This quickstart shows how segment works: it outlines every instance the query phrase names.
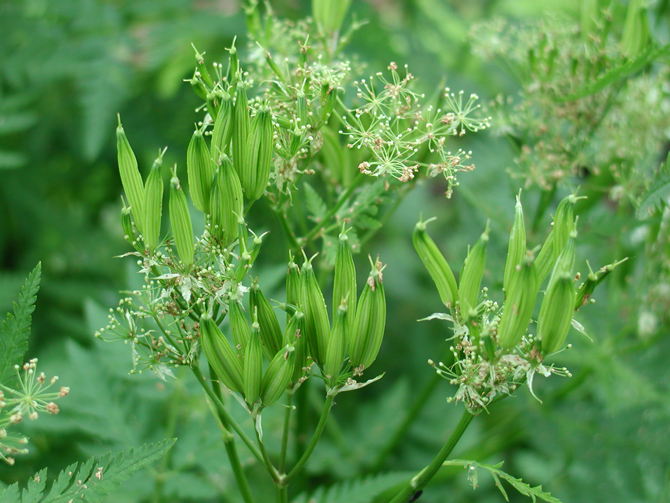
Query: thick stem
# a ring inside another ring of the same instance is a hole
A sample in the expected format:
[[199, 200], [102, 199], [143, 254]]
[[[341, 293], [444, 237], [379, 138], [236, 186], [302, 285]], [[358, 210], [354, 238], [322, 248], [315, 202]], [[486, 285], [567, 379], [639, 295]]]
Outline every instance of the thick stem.
[[220, 419], [223, 418], [226, 420], [228, 425], [232, 427], [259, 462], [264, 463], [263, 457], [259, 449], [243, 430], [226, 409], [214, 392], [211, 387], [208, 386], [202, 373], [198, 367], [194, 366], [191, 368], [196, 377], [196, 378], [207, 394], [214, 406]]
[[439, 470], [450, 454], [475, 416], [470, 413], [466, 410], [449, 438], [432, 462], [405, 485], [402, 489], [389, 503], [408, 503], [414, 495], [423, 489]]
[[282, 482], [285, 486], [302, 469], [311, 455], [319, 440], [326, 424], [329, 413], [332, 407], [335, 395], [328, 395], [324, 405], [323, 410], [318, 425], [306, 450], [300, 459], [290, 472], [285, 477]]

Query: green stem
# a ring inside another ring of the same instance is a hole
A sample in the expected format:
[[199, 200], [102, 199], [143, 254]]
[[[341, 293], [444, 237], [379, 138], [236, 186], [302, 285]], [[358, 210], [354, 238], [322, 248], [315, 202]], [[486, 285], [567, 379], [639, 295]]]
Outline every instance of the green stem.
[[306, 450], [300, 459], [290, 472], [286, 475], [282, 481], [283, 485], [287, 485], [289, 481], [296, 476], [304, 466], [315, 448], [320, 438], [325, 426], [330, 411], [332, 407], [335, 396], [334, 394], [327, 396], [319, 422], [310, 442]]
[[289, 241], [291, 248], [297, 251], [300, 250], [301, 247], [287, 219], [286, 215], [281, 208], [275, 208], [275, 213], [279, 221], [281, 227], [285, 235]]
[[[271, 460], [270, 459], [264, 444], [260, 436], [258, 429], [254, 428], [262, 456], [263, 456], [264, 464], [268, 472], [272, 479], [275, 484], [279, 485], [280, 479], [279, 475]], [[258, 419], [254, 419], [255, 422]]]
[[276, 489], [276, 502], [279, 503], [288, 503], [288, 495], [287, 486], [277, 486]]
[[258, 448], [250, 438], [246, 434], [240, 426], [225, 408], [223, 404], [219, 399], [211, 388], [207, 386], [205, 378], [198, 367], [193, 366], [191, 368], [196, 377], [196, 378], [207, 394], [217, 411], [219, 418], [224, 418], [227, 422], [228, 425], [232, 427], [259, 462], [264, 463], [264, 460], [262, 454]]
[[457, 425], [449, 438], [432, 462], [405, 485], [402, 489], [389, 503], [408, 503], [413, 496], [424, 488], [440, 469], [466, 430], [472, 420], [476, 416], [465, 410]]
[[287, 392], [287, 399], [282, 438], [281, 451], [280, 457], [279, 468], [280, 473], [285, 473], [287, 456], [288, 442], [290, 431], [290, 423], [291, 415], [293, 407], [292, 404], [293, 392]]

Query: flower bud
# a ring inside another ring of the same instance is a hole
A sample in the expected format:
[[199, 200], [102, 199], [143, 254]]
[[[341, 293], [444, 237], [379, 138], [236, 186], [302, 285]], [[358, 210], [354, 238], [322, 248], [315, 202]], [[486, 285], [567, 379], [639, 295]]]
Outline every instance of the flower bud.
[[295, 366], [296, 356], [295, 347], [286, 344], [272, 359], [263, 377], [260, 394], [263, 406], [267, 406], [271, 405], [279, 399], [290, 384], [293, 376]]
[[354, 324], [354, 331], [350, 338], [349, 354], [352, 367], [361, 371], [367, 368], [374, 362], [380, 349], [384, 333], [386, 318], [386, 304], [382, 272], [384, 267], [377, 259], [373, 266], [365, 286], [358, 300]]
[[486, 229], [477, 242], [469, 252], [465, 260], [459, 282], [459, 296], [461, 317], [465, 320], [469, 319], [477, 304], [477, 300], [480, 292], [480, 286], [484, 271], [486, 258], [486, 249], [489, 237], [489, 222], [487, 221]]
[[231, 390], [240, 393], [244, 391], [243, 382], [243, 369], [239, 358], [224, 335], [210, 316], [206, 314], [201, 317], [200, 324], [202, 346], [209, 363], [215, 371], [222, 384]]
[[239, 356], [243, 356], [245, 354], [246, 348], [250, 339], [250, 331], [249, 324], [243, 312], [238, 300], [232, 297], [229, 301], [229, 320], [231, 328], [231, 331], [236, 351]]
[[186, 197], [178, 179], [175, 166], [171, 180], [169, 206], [169, 213], [171, 226], [180, 260], [189, 267], [193, 262], [194, 256], [194, 237], [190, 215], [188, 209]]
[[137, 160], [126, 136], [120, 120], [120, 115], [117, 115], [118, 121], [118, 126], [116, 131], [117, 141], [117, 156], [120, 176], [123, 188], [131, 208], [135, 221], [135, 225], [140, 233], [142, 232], [144, 221], [144, 205], [145, 193], [143, 180], [138, 168]]
[[233, 115], [233, 128], [232, 141], [233, 163], [240, 180], [243, 189], [247, 198], [250, 190], [248, 184], [250, 177], [250, 170], [249, 159], [247, 155], [247, 146], [249, 142], [249, 137], [250, 121], [248, 107], [248, 100], [246, 90], [242, 84], [237, 87]]
[[527, 255], [519, 265], [510, 273], [509, 282], [503, 307], [503, 312], [498, 327], [498, 342], [501, 347], [511, 349], [517, 345], [526, 331], [531, 319], [535, 304], [538, 290], [537, 277], [532, 255]]
[[246, 196], [249, 201], [254, 201], [260, 198], [265, 190], [269, 179], [272, 164], [273, 142], [273, 130], [271, 113], [268, 107], [264, 105], [258, 111], [251, 123], [247, 147], [247, 151], [245, 155], [249, 163], [248, 168], [242, 171], [246, 177], [241, 176], [241, 182]]
[[330, 379], [331, 386], [335, 385], [340, 373], [345, 357], [347, 346], [346, 342], [347, 335], [351, 336], [351, 333], [347, 334], [347, 330], [349, 314], [346, 299], [342, 299], [337, 311], [334, 315], [333, 325], [329, 340], [324, 367], [325, 378]]
[[188, 180], [191, 198], [196, 208], [204, 213], [209, 213], [209, 208], [211, 188], [216, 166], [211, 156], [203, 135], [203, 129], [196, 129], [193, 134], [187, 149], [187, 164]]
[[263, 354], [261, 346], [261, 342], [260, 329], [255, 315], [251, 328], [249, 342], [245, 350], [244, 369], [244, 395], [248, 405], [251, 406], [259, 399], [260, 395], [261, 383], [263, 375]]
[[415, 227], [412, 236], [412, 240], [414, 247], [422, 262], [428, 271], [436, 286], [441, 300], [446, 306], [450, 308], [454, 306], [456, 300], [458, 300], [458, 287], [453, 273], [444, 257], [432, 239], [425, 231], [426, 224], [434, 220], [434, 218], [424, 221], [419, 221]]
[[230, 144], [233, 132], [233, 103], [232, 98], [227, 92], [223, 91], [220, 100], [219, 109], [216, 118], [212, 134], [211, 147], [211, 153], [216, 157], [230, 153]]
[[305, 260], [301, 269], [301, 289], [302, 293], [301, 306], [305, 314], [305, 336], [308, 342], [308, 346], [310, 353], [314, 360], [321, 364], [325, 363], [325, 357], [328, 345], [328, 341], [330, 332], [330, 325], [326, 306], [323, 295], [316, 279], [311, 262], [314, 257], [308, 260], [305, 255]]
[[231, 243], [238, 235], [238, 218], [243, 212], [243, 200], [242, 191], [238, 177], [229, 158], [224, 154], [220, 159], [220, 164], [216, 172], [210, 195], [210, 202], [209, 207], [211, 219], [211, 233], [219, 242], [224, 247]]
[[154, 162], [147, 180], [145, 188], [145, 199], [144, 210], [145, 214], [144, 231], [143, 235], [146, 246], [151, 250], [155, 250], [158, 245], [160, 233], [162, 216], [162, 207], [164, 187], [161, 172], [162, 160], [165, 150], [159, 152], [159, 156]]
[[250, 306], [251, 312], [257, 313], [263, 352], [270, 362], [282, 346], [282, 332], [276, 315], [272, 307], [262, 292], [256, 280], [252, 284], [250, 295]]
[[516, 270], [518, 265], [522, 263], [526, 250], [526, 235], [524, 223], [523, 212], [520, 197], [517, 195], [515, 210], [514, 222], [510, 233], [507, 256], [505, 265], [504, 274], [503, 287], [507, 297], [511, 277]]
[[357, 292], [356, 281], [356, 272], [351, 249], [348, 239], [345, 233], [340, 233], [338, 247], [335, 262], [332, 305], [333, 309], [332, 315], [334, 320], [343, 302], [346, 302], [350, 315], [347, 316], [347, 326], [345, 332], [351, 336], [356, 305]]

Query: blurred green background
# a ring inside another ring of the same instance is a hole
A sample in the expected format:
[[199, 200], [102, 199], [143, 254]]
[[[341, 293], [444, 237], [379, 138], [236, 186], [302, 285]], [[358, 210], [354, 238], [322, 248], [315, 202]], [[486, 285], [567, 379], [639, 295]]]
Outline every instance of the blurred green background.
[[[73, 390], [60, 404], [62, 413], [22, 427], [31, 438], [31, 453], [12, 467], [0, 466], [0, 478], [6, 483], [26, 479], [44, 465], [55, 471], [85, 457], [175, 436], [179, 441], [167, 459], [129, 481], [108, 501], [123, 502], [174, 501], [192, 502], [239, 501], [215, 424], [200, 393], [184, 372], [182, 381], [159, 382], [153, 375], [129, 376], [130, 356], [127, 346], [103, 344], [92, 337], [95, 330], [105, 325], [107, 308], [116, 305], [120, 292], [142, 282], [131, 259], [112, 258], [130, 250], [119, 226], [121, 186], [117, 171], [114, 132], [117, 111], [122, 115], [126, 131], [145, 174], [159, 147], [169, 146], [165, 165], [183, 164], [199, 102], [184, 79], [193, 74], [192, 42], [213, 61], [222, 61], [235, 35], [241, 48], [246, 45], [244, 16], [236, 0], [3, 0], [0, 9], [0, 312], [8, 312], [28, 271], [42, 260], [43, 282], [36, 309], [29, 356], [39, 356], [42, 368]], [[597, 303], [579, 318], [594, 342], [571, 333], [573, 348], [556, 359], [574, 372], [571, 380], [555, 377], [535, 383], [541, 404], [524, 389], [477, 419], [453, 456], [485, 462], [505, 461], [505, 471], [550, 491], [564, 502], [670, 502], [670, 338], [663, 320], [639, 332], [641, 290], [647, 289], [645, 223], [635, 219], [635, 208], [603, 199], [580, 220], [580, 269], [587, 257], [595, 267], [629, 255], [631, 260], [614, 274], [596, 295]], [[415, 472], [432, 458], [462, 412], [444, 399], [453, 392], [445, 380], [428, 389], [433, 375], [425, 360], [442, 358], [448, 348], [446, 324], [415, 321], [441, 309], [439, 298], [411, 246], [411, 231], [420, 214], [440, 217], [430, 231], [456, 269], [490, 217], [493, 228], [485, 282], [499, 290], [516, 192], [521, 182], [507, 175], [516, 154], [505, 140], [486, 131], [454, 141], [455, 147], [474, 151], [475, 172], [460, 176], [461, 186], [450, 201], [443, 198], [444, 184], [434, 179], [421, 180], [386, 226], [359, 255], [362, 270], [366, 253], [379, 254], [388, 265], [385, 275], [389, 309], [385, 342], [374, 368], [387, 376], [362, 392], [338, 397], [333, 420], [309, 465], [304, 488], [382, 473]], [[578, 20], [580, 1], [525, 0], [371, 0], [353, 2], [351, 16], [370, 21], [354, 37], [348, 53], [367, 63], [365, 74], [382, 70], [392, 61], [409, 64], [421, 90], [429, 93], [441, 84], [479, 94], [485, 104], [499, 94], [516, 96], [520, 86], [500, 67], [472, 56], [467, 36], [473, 23], [497, 17], [526, 21], [552, 14]], [[484, 473], [475, 492], [460, 469], [445, 470], [424, 493], [420, 502], [491, 502], [504, 500]], [[420, 392], [429, 393], [428, 403], [397, 449], [380, 462], [375, 457]], [[259, 267], [262, 274], [279, 278], [287, 259], [270, 236]], [[272, 485], [241, 447], [259, 501], [271, 501]], [[276, 0], [271, 2], [278, 15], [296, 20], [310, 13], [309, 1]], [[279, 231], [273, 215], [253, 214], [252, 229]], [[280, 428], [278, 411], [263, 418], [266, 434]], [[537, 205], [540, 192], [533, 188], [523, 193], [528, 208]], [[322, 388], [312, 383], [316, 416]], [[523, 499], [509, 491], [512, 502]]]

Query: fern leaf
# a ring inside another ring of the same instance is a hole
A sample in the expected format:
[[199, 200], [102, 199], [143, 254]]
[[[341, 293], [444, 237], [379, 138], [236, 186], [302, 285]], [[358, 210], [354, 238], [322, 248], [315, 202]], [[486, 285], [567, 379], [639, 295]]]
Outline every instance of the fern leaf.
[[35, 308], [35, 303], [41, 277], [41, 263], [38, 263], [26, 280], [18, 299], [14, 304], [14, 314], [8, 313], [0, 328], [0, 382], [9, 387], [13, 385], [16, 378], [14, 366], [23, 364], [23, 357], [28, 348], [28, 338], [30, 334], [31, 316]]
[[305, 193], [305, 199], [308, 210], [313, 217], [315, 221], [320, 222], [326, 215], [328, 210], [326, 204], [313, 187], [306, 182], [304, 183]]
[[550, 503], [562, 503], [558, 499], [554, 497], [549, 493], [542, 490], [542, 486], [533, 487], [526, 483], [521, 478], [516, 478], [506, 473], [500, 469], [503, 464], [502, 462], [494, 465], [481, 464], [471, 460], [462, 460], [457, 459], [447, 461], [442, 465], [447, 466], [461, 466], [469, 470], [468, 477], [473, 488], [477, 488], [477, 469], [482, 468], [488, 471], [493, 478], [496, 485], [501, 492], [506, 501], [510, 501], [500, 481], [502, 478], [521, 494], [530, 498], [534, 502], [541, 500]]
[[90, 503], [101, 502], [116, 487], [126, 480], [139, 469], [163, 456], [174, 445], [175, 439], [169, 439], [155, 444], [145, 445], [137, 450], [132, 449], [115, 453], [108, 453], [97, 462], [93, 457], [77, 467], [76, 463], [69, 466], [59, 474], [45, 497], [45, 490], [46, 470], [40, 471], [28, 484], [21, 498], [17, 484], [8, 487], [0, 495], [0, 503], [67, 503], [71, 501], [80, 501]]
[[657, 212], [669, 204], [670, 196], [670, 153], [669, 153], [664, 164], [661, 165], [651, 185], [647, 191], [642, 197], [639, 203], [637, 213], [639, 219], [643, 219]]
[[293, 503], [369, 503], [381, 494], [399, 484], [405, 483], [415, 474], [412, 472], [392, 472], [385, 474], [367, 477], [362, 479], [349, 480], [338, 483], [332, 486], [327, 489], [321, 488], [309, 497], [302, 493]]

